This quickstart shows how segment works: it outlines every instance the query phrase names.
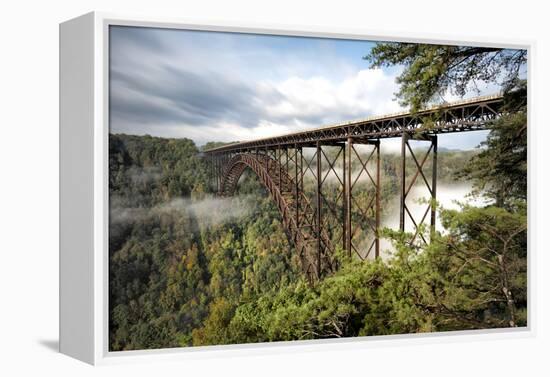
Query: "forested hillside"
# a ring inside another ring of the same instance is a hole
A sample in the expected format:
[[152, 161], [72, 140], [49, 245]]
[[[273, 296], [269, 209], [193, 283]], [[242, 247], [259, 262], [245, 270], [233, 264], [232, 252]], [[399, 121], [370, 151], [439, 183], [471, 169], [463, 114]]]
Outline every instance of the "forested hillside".
[[213, 322], [220, 311], [265, 292], [274, 291], [298, 279], [299, 274], [276, 210], [269, 199], [253, 180], [248, 179], [240, 185], [241, 196], [231, 199], [214, 198], [208, 189], [206, 165], [192, 141], [120, 135], [110, 135], [110, 345], [112, 350], [185, 346], [207, 342], [207, 335], [200, 331], [203, 325]]
[[[490, 206], [486, 208], [465, 207], [458, 211], [441, 211], [441, 217], [447, 233], [436, 236], [429, 248], [411, 248], [400, 233], [387, 230], [385, 235], [395, 243], [395, 256], [386, 262], [348, 260], [341, 256], [341, 270], [316, 285], [308, 284], [300, 271], [299, 262], [284, 233], [276, 207], [252, 174], [244, 175], [235, 198], [219, 198], [213, 194], [209, 179], [209, 169], [194, 143], [187, 139], [167, 139], [144, 136], [109, 135], [109, 162], [110, 223], [109, 232], [109, 294], [110, 350], [121, 350], [384, 334], [526, 325], [526, 206], [521, 201], [508, 208]], [[440, 152], [440, 179], [451, 181], [475, 153]], [[397, 194], [397, 186], [392, 182], [400, 159], [390, 155], [383, 160], [384, 181], [383, 200]]]

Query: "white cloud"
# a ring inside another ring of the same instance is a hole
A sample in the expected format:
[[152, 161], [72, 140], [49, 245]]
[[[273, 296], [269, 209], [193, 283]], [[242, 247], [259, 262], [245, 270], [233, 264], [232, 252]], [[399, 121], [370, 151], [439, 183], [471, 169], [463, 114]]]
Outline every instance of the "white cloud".
[[346, 121], [373, 115], [391, 113], [402, 110], [396, 101], [391, 100], [396, 89], [395, 76], [391, 76], [379, 69], [362, 70], [338, 83], [322, 77], [302, 78], [294, 76], [278, 83], [263, 82], [258, 85], [258, 93], [277, 91], [280, 95], [277, 101], [268, 100], [264, 102], [260, 95], [257, 99], [266, 111], [254, 127], [245, 127], [236, 123], [221, 122], [210, 127], [194, 128], [190, 125], [183, 125], [178, 129], [189, 137], [197, 140], [200, 144], [213, 139], [214, 134], [219, 141], [249, 140], [286, 134], [324, 126], [338, 122]]
[[291, 39], [212, 33], [163, 31], [140, 28], [120, 28], [113, 31], [113, 41], [111, 103], [111, 130], [116, 133], [147, 134], [164, 137], [188, 137], [200, 145], [208, 141], [247, 140], [293, 132], [377, 114], [396, 111], [399, 107], [392, 99], [397, 88], [394, 82], [395, 76], [380, 69], [362, 69], [367, 65], [360, 59], [370, 45], [364, 42], [353, 42], [354, 50], [336, 51], [337, 40]]
[[[119, 95], [121, 104], [128, 102], [138, 102], [144, 107], [147, 101], [150, 106], [155, 106], [155, 112], [151, 111], [149, 122], [141, 124], [135, 120], [145, 115], [138, 112], [132, 111], [133, 116], [126, 120], [117, 118], [116, 131], [134, 134], [149, 134], [166, 137], [188, 137], [200, 145], [210, 141], [242, 141], [268, 137], [296, 132], [374, 115], [396, 112], [401, 109], [396, 101], [392, 100], [393, 93], [396, 89], [395, 76], [387, 74], [379, 69], [357, 71], [340, 82], [319, 76], [307, 78], [294, 76], [278, 82], [263, 81], [251, 87], [254, 94], [254, 124], [241, 124], [237, 122], [223, 119], [214, 119], [208, 124], [198, 125], [185, 122], [154, 123], [154, 115], [163, 109], [165, 115], [182, 113], [177, 104], [142, 93], [117, 87], [112, 94]], [[238, 112], [245, 109], [234, 108], [233, 111]]]
[[[266, 115], [275, 119], [284, 118], [293, 118], [299, 120], [316, 118], [328, 122], [340, 122], [350, 120], [359, 117], [395, 112], [401, 109], [397, 102], [393, 100], [393, 94], [397, 89], [394, 75], [390, 75], [379, 69], [366, 69], [361, 70], [339, 82], [335, 82], [323, 77], [302, 78], [294, 76], [279, 83], [270, 84], [283, 96], [281, 100], [271, 104], [266, 104]], [[317, 128], [323, 124], [314, 124]]]

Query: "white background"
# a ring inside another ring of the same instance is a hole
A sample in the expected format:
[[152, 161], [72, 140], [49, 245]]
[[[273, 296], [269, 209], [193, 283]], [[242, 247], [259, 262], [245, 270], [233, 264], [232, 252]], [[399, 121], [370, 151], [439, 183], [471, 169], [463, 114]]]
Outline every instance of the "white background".
[[[0, 222], [0, 374], [4, 376], [19, 375], [133, 375], [265, 375], [269, 376], [312, 375], [408, 375], [439, 376], [494, 375], [500, 376], [545, 375], [549, 372], [550, 336], [547, 322], [549, 294], [548, 252], [544, 239], [549, 223], [543, 212], [550, 210], [545, 195], [548, 189], [548, 170], [549, 126], [543, 121], [548, 109], [549, 26], [548, 11], [543, 9], [544, 1], [395, 1], [338, 1], [256, 0], [209, 1], [162, 0], [32, 1], [2, 1], [0, 16], [0, 65]], [[535, 192], [529, 203], [534, 212], [530, 226], [534, 258], [530, 262], [536, 274], [532, 281], [536, 306], [536, 336], [522, 339], [441, 342], [430, 340], [419, 343], [405, 341], [382, 347], [355, 347], [351, 350], [305, 352], [297, 350], [272, 355], [191, 360], [93, 368], [56, 352], [58, 330], [58, 23], [92, 10], [111, 11], [138, 15], [180, 17], [205, 23], [221, 20], [300, 26], [304, 25], [339, 28], [363, 29], [365, 33], [422, 32], [427, 36], [466, 39], [470, 37], [491, 37], [535, 40], [537, 45], [532, 81], [534, 113], [532, 118], [530, 147], [535, 153], [530, 161], [531, 185]]]

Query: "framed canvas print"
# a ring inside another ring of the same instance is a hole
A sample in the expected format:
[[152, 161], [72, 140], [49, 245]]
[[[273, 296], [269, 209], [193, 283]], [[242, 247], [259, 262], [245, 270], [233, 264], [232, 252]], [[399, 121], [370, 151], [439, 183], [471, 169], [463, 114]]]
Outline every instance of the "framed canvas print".
[[92, 364], [161, 356], [184, 357], [201, 350], [209, 354], [267, 352], [274, 348], [363, 346], [378, 342], [397, 342], [436, 335], [473, 337], [515, 336], [531, 332], [528, 254], [528, 188], [529, 44], [504, 41], [441, 41], [408, 36], [305, 29], [252, 28], [241, 25], [204, 25], [90, 13], [60, 25], [60, 348], [62, 352]]

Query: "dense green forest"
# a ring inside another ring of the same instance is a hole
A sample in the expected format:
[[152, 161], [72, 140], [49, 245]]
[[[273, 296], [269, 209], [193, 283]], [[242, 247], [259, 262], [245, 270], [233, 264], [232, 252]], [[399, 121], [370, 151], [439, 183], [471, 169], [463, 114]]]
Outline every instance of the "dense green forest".
[[[193, 141], [185, 139], [165, 139], [146, 136], [110, 135], [109, 149], [110, 227], [109, 248], [110, 350], [121, 350], [353, 336], [499, 327], [526, 324], [526, 239], [524, 210], [511, 211], [491, 206], [485, 208], [465, 207], [460, 211], [442, 211], [440, 215], [446, 231], [425, 248], [411, 248], [403, 234], [388, 230], [384, 235], [394, 241], [394, 255], [384, 262], [380, 260], [359, 261], [341, 256], [339, 271], [315, 285], [308, 283], [302, 273], [298, 259], [284, 232], [277, 209], [253, 174], [245, 174], [239, 184], [239, 194], [232, 198], [215, 198], [209, 176], [210, 168]], [[441, 180], [453, 182], [457, 174], [476, 153], [440, 151]], [[383, 155], [383, 201], [398, 193], [394, 176], [399, 164], [398, 155]], [[511, 304], [503, 288], [514, 298]]]

